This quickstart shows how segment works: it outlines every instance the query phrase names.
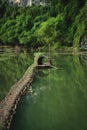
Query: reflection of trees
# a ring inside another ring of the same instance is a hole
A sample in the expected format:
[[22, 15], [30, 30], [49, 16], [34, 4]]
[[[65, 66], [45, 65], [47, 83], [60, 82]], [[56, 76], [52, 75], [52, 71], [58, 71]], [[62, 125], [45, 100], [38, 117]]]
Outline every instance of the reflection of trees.
[[86, 67], [87, 65], [87, 55], [85, 54], [86, 55], [82, 54], [84, 55], [80, 55], [80, 60], [82, 65]]
[[74, 57], [73, 55], [74, 69], [74, 77], [76, 86], [80, 89], [78, 89], [82, 94], [83, 98], [87, 99], [87, 79], [86, 81], [87, 72], [86, 74], [84, 70], [85, 68], [86, 67], [81, 65], [83, 64], [79, 61], [81, 61], [80, 56], [81, 58], [81, 54], [79, 57], [79, 55], [75, 55]]
[[43, 77], [45, 77], [49, 75], [49, 74], [45, 72], [47, 71], [41, 70], [39, 69], [38, 72], [38, 76]]
[[17, 57], [13, 56], [12, 55], [12, 58], [10, 54], [6, 52], [6, 55], [4, 52], [4, 57], [1, 57], [0, 60], [0, 100], [6, 95], [10, 88], [16, 81], [20, 79], [26, 70], [29, 65], [30, 65], [32, 61], [29, 55], [25, 52], [20, 53]]
[[[87, 56], [85, 54], [84, 56], [78, 55], [67, 55], [61, 54], [63, 55], [58, 54], [56, 55], [55, 53], [54, 59], [51, 61], [56, 60], [56, 63], [55, 64], [58, 69], [57, 69], [53, 75], [51, 73], [51, 76], [50, 76], [53, 81], [54, 79], [54, 84], [58, 84], [58, 85], [63, 87], [63, 90], [65, 86], [66, 89], [68, 93], [69, 90], [70, 95], [71, 95], [75, 96], [74, 95], [78, 96], [75, 94], [79, 94], [79, 92], [83, 94], [83, 95], [87, 100], [87, 82], [86, 78], [87, 74], [87, 71], [83, 71], [86, 69], [84, 68], [87, 68], [86, 64], [87, 62], [87, 58], [86, 60]], [[85, 66], [82, 65], [82, 63], [85, 63]], [[84, 59], [81, 59], [82, 58]]]
[[[38, 100], [36, 105], [36, 108], [34, 107], [32, 108], [32, 112], [30, 110], [30, 114], [31, 113], [36, 110], [38, 104], [39, 107], [38, 108], [42, 107], [42, 109], [39, 109], [39, 114], [42, 115], [43, 115], [44, 112], [50, 115], [47, 115], [52, 118], [48, 118], [54, 120], [55, 118], [55, 123], [57, 127], [57, 129], [60, 129], [60, 125], [58, 124], [61, 124], [62, 129], [68, 129], [73, 130], [71, 129], [78, 130], [82, 130], [82, 128], [84, 129], [86, 123], [87, 109], [87, 103], [86, 105], [87, 99], [87, 86], [86, 73], [84, 72], [84, 68], [81, 64], [80, 60], [79, 55], [67, 55], [61, 54], [63, 55], [57, 54], [53, 54], [52, 59], [52, 61], [55, 61], [55, 65], [59, 68], [55, 70], [51, 70], [50, 68], [50, 72], [48, 76], [42, 77], [40, 76], [44, 74], [42, 73], [41, 72], [39, 76], [37, 73], [36, 78], [36, 82], [34, 79], [33, 87], [40, 88], [44, 86], [45, 86], [46, 90], [42, 94], [42, 91], [38, 97]], [[37, 113], [33, 113], [35, 116], [36, 118]], [[50, 124], [53, 123], [52, 120], [50, 120]], [[39, 118], [38, 121], [39, 123], [41, 118]], [[42, 111], [43, 109], [45, 110], [42, 113]], [[49, 83], [49, 79], [50, 77], [50, 81]], [[49, 90], [49, 86], [50, 84], [50, 88]], [[54, 65], [54, 62], [53, 63]], [[47, 73], [47, 70], [46, 71]], [[81, 125], [78, 125], [79, 124]]]
[[[46, 129], [44, 128], [49, 128], [50, 129], [53, 125], [53, 129], [55, 129], [56, 127], [56, 130], [60, 129], [63, 130], [86, 130], [87, 126], [86, 124], [87, 120], [86, 118], [87, 116], [87, 102], [86, 98], [87, 92], [87, 86], [86, 75], [84, 72], [84, 68], [81, 64], [80, 59], [78, 55], [59, 55], [57, 52], [56, 54], [53, 54], [52, 59], [52, 61], [56, 61], [52, 63], [59, 68], [55, 70], [50, 69], [50, 74], [48, 70], [43, 70], [43, 71], [39, 73], [38, 71], [36, 75], [35, 76], [34, 81], [32, 84], [33, 87], [35, 92], [37, 92], [33, 94], [38, 94], [37, 96], [33, 96], [36, 98], [32, 98], [32, 102], [31, 100], [28, 106], [28, 103], [23, 103], [22, 107], [21, 107], [19, 108], [23, 111], [25, 110], [24, 116], [22, 114], [21, 110], [20, 110], [19, 111], [23, 118], [22, 118], [24, 122], [24, 118], [26, 119], [26, 115], [30, 114], [27, 117], [27, 122], [25, 126], [25, 128], [28, 122], [28, 126], [29, 125], [29, 121], [28, 120], [31, 119], [30, 125], [31, 123], [33, 126], [33, 121], [36, 129], [37, 125], [41, 128]], [[43, 75], [44, 73], [48, 76]], [[15, 121], [15, 123], [17, 119], [16, 117]], [[39, 118], [37, 120], [36, 116], [37, 117]], [[50, 81], [49, 83], [49, 79], [50, 77]], [[49, 90], [49, 86], [50, 84], [50, 88]], [[19, 122], [22, 120], [18, 120]], [[48, 121], [50, 122], [47, 123], [47, 120]], [[45, 89], [44, 90], [44, 91], [41, 90]], [[46, 127], [43, 126], [47, 125], [46, 126]], [[47, 126], [48, 123], [48, 127]]]
[[[86, 108], [87, 110], [87, 103], [86, 105], [87, 99], [87, 82], [86, 78], [87, 76], [87, 72], [84, 71], [84, 67], [86, 66], [82, 66], [79, 55], [58, 55], [60, 56], [56, 56], [57, 61], [58, 65], [58, 69], [50, 76], [51, 78], [52, 83], [51, 84], [52, 91], [55, 91], [55, 95], [59, 95], [57, 96], [58, 97], [54, 96], [55, 101], [57, 99], [58, 104], [58, 108], [60, 107], [59, 111], [61, 109], [64, 116], [66, 116], [62, 118], [65, 118], [64, 122], [62, 120], [62, 124], [65, 123], [65, 120], [67, 120], [68, 120], [68, 122], [66, 121], [66, 127], [68, 123], [69, 126], [69, 122], [73, 125], [69, 119], [73, 118], [72, 119], [75, 125], [75, 128], [79, 129], [81, 130], [81, 129], [78, 125], [78, 123], [82, 125], [80, 126], [84, 128], [86, 122], [85, 115], [87, 115]], [[65, 127], [64, 129], [66, 129]], [[62, 114], [61, 115], [62, 117]]]

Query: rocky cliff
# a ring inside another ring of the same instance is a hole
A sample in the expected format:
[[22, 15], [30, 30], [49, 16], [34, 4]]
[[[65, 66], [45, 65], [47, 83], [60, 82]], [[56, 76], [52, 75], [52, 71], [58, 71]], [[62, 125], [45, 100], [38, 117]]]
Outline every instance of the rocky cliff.
[[12, 5], [23, 6], [32, 6], [32, 4], [37, 5], [46, 6], [47, 4], [45, 1], [45, 0], [40, 1], [42, 0], [7, 0], [10, 2], [8, 3]]
[[82, 39], [81, 44], [81, 48], [87, 50], [87, 35], [85, 34]]

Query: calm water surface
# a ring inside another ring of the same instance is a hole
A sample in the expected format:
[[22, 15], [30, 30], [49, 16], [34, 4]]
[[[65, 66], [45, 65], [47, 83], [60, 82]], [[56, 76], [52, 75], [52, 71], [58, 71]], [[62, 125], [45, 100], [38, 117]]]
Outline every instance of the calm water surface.
[[46, 69], [41, 70], [37, 70], [36, 75], [32, 84], [31, 83], [31, 87], [23, 98], [22, 98], [18, 107], [16, 115], [15, 115], [11, 126], [11, 130], [87, 130], [87, 55], [81, 55], [61, 54], [55, 53], [51, 56], [54, 66], [55, 64], [56, 68], [48, 70]]
[[12, 85], [20, 79], [28, 67], [32, 62], [33, 61], [31, 57], [31, 54], [29, 54], [25, 51], [21, 52], [17, 54], [17, 53], [10, 49], [6, 49], [5, 51], [0, 50], [0, 101], [6, 96]]

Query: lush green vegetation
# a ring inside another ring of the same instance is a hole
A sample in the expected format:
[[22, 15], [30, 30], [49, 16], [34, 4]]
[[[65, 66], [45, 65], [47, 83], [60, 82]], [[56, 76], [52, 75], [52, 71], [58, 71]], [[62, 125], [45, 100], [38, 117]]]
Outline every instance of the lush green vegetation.
[[78, 48], [80, 45], [81, 40], [83, 35], [87, 33], [87, 0], [81, 0], [83, 1], [75, 0], [50, 0], [46, 0], [51, 3], [49, 5], [45, 7], [39, 6], [25, 7], [9, 6], [6, 2], [6, 0], [0, 0], [0, 25], [0, 40], [2, 44], [13, 45], [26, 45], [30, 47], [31, 48], [36, 48], [40, 47], [47, 48], [47, 44], [49, 44], [50, 43], [52, 48], [54, 49], [68, 47], [73, 47], [71, 46]]

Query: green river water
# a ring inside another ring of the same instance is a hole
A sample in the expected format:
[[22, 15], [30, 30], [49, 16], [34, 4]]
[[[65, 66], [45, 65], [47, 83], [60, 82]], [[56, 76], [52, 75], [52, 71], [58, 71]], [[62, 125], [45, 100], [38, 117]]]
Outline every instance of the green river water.
[[26, 70], [33, 61], [31, 57], [32, 57], [30, 53], [29, 55], [26, 51], [21, 52], [17, 54], [16, 53], [18, 52], [16, 52], [11, 49], [7, 49], [4, 51], [0, 50], [0, 101], [6, 96], [12, 85], [20, 79]]
[[[18, 106], [17, 111], [14, 117], [12, 122], [11, 129], [9, 130], [87, 130], [87, 54], [77, 55], [67, 54], [63, 54], [53, 53], [51, 57], [53, 64], [56, 68], [52, 69], [41, 69], [37, 70], [33, 81], [30, 88], [27, 92], [25, 96], [23, 96]], [[25, 67], [28, 63], [29, 61], [30, 60], [25, 60]], [[0, 84], [4, 85], [3, 81]], [[13, 73], [11, 69], [10, 68], [11, 72]], [[25, 70], [26, 66], [24, 69]]]

